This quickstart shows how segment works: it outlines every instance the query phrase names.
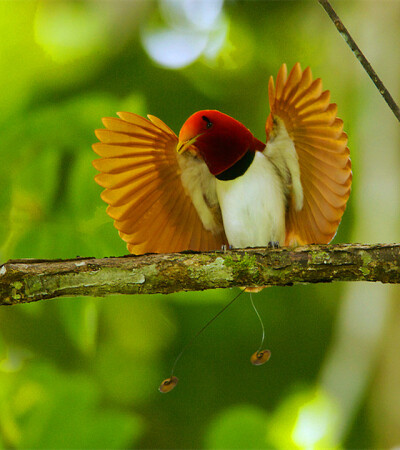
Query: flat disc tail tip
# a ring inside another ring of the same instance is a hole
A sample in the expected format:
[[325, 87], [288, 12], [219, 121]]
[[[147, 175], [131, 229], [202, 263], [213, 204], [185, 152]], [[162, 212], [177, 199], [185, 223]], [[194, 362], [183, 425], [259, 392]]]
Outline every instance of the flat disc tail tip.
[[270, 359], [271, 355], [271, 351], [269, 350], [261, 350], [263, 351], [258, 351], [253, 354], [250, 359], [251, 363], [256, 366], [261, 365], [265, 363]]
[[158, 389], [160, 393], [167, 393], [174, 389], [176, 385], [177, 385], [179, 380], [177, 377], [173, 376], [172, 377], [165, 379], [160, 385]]

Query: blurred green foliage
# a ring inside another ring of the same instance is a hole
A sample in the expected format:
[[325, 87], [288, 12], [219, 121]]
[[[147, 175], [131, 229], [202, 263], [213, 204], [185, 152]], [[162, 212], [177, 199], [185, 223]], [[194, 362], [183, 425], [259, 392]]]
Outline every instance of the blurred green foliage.
[[[100, 118], [125, 109], [143, 115], [156, 114], [176, 131], [190, 114], [205, 107], [219, 109], [243, 122], [262, 140], [267, 112], [267, 80], [285, 61], [290, 68], [296, 61], [312, 68], [330, 90], [348, 130], [354, 167], [360, 166], [358, 112], [365, 109], [362, 92], [375, 95], [351, 54], [316, 2], [253, 1], [197, 2], [198, 11], [177, 1], [4, 1], [0, 3], [0, 97], [2, 107], [0, 111], [0, 258], [61, 258], [120, 255], [127, 253], [99, 197], [100, 189], [94, 182], [93, 155], [94, 129], [101, 127]], [[380, 441], [372, 431], [364, 410], [355, 404], [353, 417], [340, 434], [341, 407], [319, 385], [319, 375], [327, 358], [337, 311], [340, 307], [344, 284], [329, 286], [302, 286], [268, 289], [254, 297], [267, 330], [267, 342], [273, 353], [270, 363], [257, 369], [247, 361], [258, 345], [260, 327], [245, 295], [186, 352], [176, 371], [181, 380], [177, 389], [166, 397], [159, 394], [156, 387], [168, 374], [174, 357], [195, 332], [235, 294], [235, 290], [156, 296], [63, 299], [0, 309], [0, 448], [277, 448], [376, 447]], [[349, 242], [355, 217], [354, 206], [351, 199], [335, 242]], [[363, 2], [337, 3], [350, 21], [355, 20]]]

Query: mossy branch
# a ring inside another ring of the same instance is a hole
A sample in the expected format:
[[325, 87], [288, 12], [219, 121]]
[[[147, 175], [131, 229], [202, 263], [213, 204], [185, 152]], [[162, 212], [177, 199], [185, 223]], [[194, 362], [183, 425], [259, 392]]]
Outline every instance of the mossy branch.
[[92, 258], [80, 258], [65, 260], [11, 260], [0, 266], [0, 305], [11, 305], [65, 296], [104, 296], [114, 294], [141, 294], [170, 293], [182, 291], [198, 291], [208, 289], [238, 287], [257, 287], [269, 285], [288, 286], [298, 283], [316, 283], [338, 281], [367, 281], [389, 283], [400, 283], [400, 244], [378, 244], [374, 245], [352, 244], [312, 245], [293, 249], [287, 248], [272, 249], [262, 248], [201, 253], [187, 252], [171, 254], [154, 254], [96, 259]]

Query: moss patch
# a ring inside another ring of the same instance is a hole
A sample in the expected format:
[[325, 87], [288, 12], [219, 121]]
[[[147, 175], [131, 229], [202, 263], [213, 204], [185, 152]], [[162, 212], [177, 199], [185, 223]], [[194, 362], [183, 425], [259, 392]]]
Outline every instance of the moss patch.
[[364, 276], [366, 276], [370, 274], [370, 270], [367, 266], [372, 262], [372, 256], [367, 252], [362, 251], [360, 254], [362, 262], [362, 265], [359, 270], [363, 273]]
[[322, 251], [317, 251], [319, 252], [312, 253], [311, 256], [311, 263], [314, 264], [326, 264], [330, 263], [330, 255], [328, 252]]
[[250, 255], [245, 252], [243, 256], [239, 255], [235, 255], [235, 257], [228, 255], [225, 258], [224, 262], [225, 266], [231, 270], [234, 277], [248, 277], [252, 278], [256, 277], [259, 273], [257, 259], [255, 255]]

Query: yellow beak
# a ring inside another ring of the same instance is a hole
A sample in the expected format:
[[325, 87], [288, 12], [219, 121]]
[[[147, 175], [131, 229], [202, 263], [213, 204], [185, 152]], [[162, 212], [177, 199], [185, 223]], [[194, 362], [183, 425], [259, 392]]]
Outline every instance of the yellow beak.
[[178, 154], [182, 154], [183, 153], [192, 145], [193, 145], [198, 137], [199, 136], [197, 136], [193, 138], [188, 140], [183, 141], [179, 141], [176, 148]]

